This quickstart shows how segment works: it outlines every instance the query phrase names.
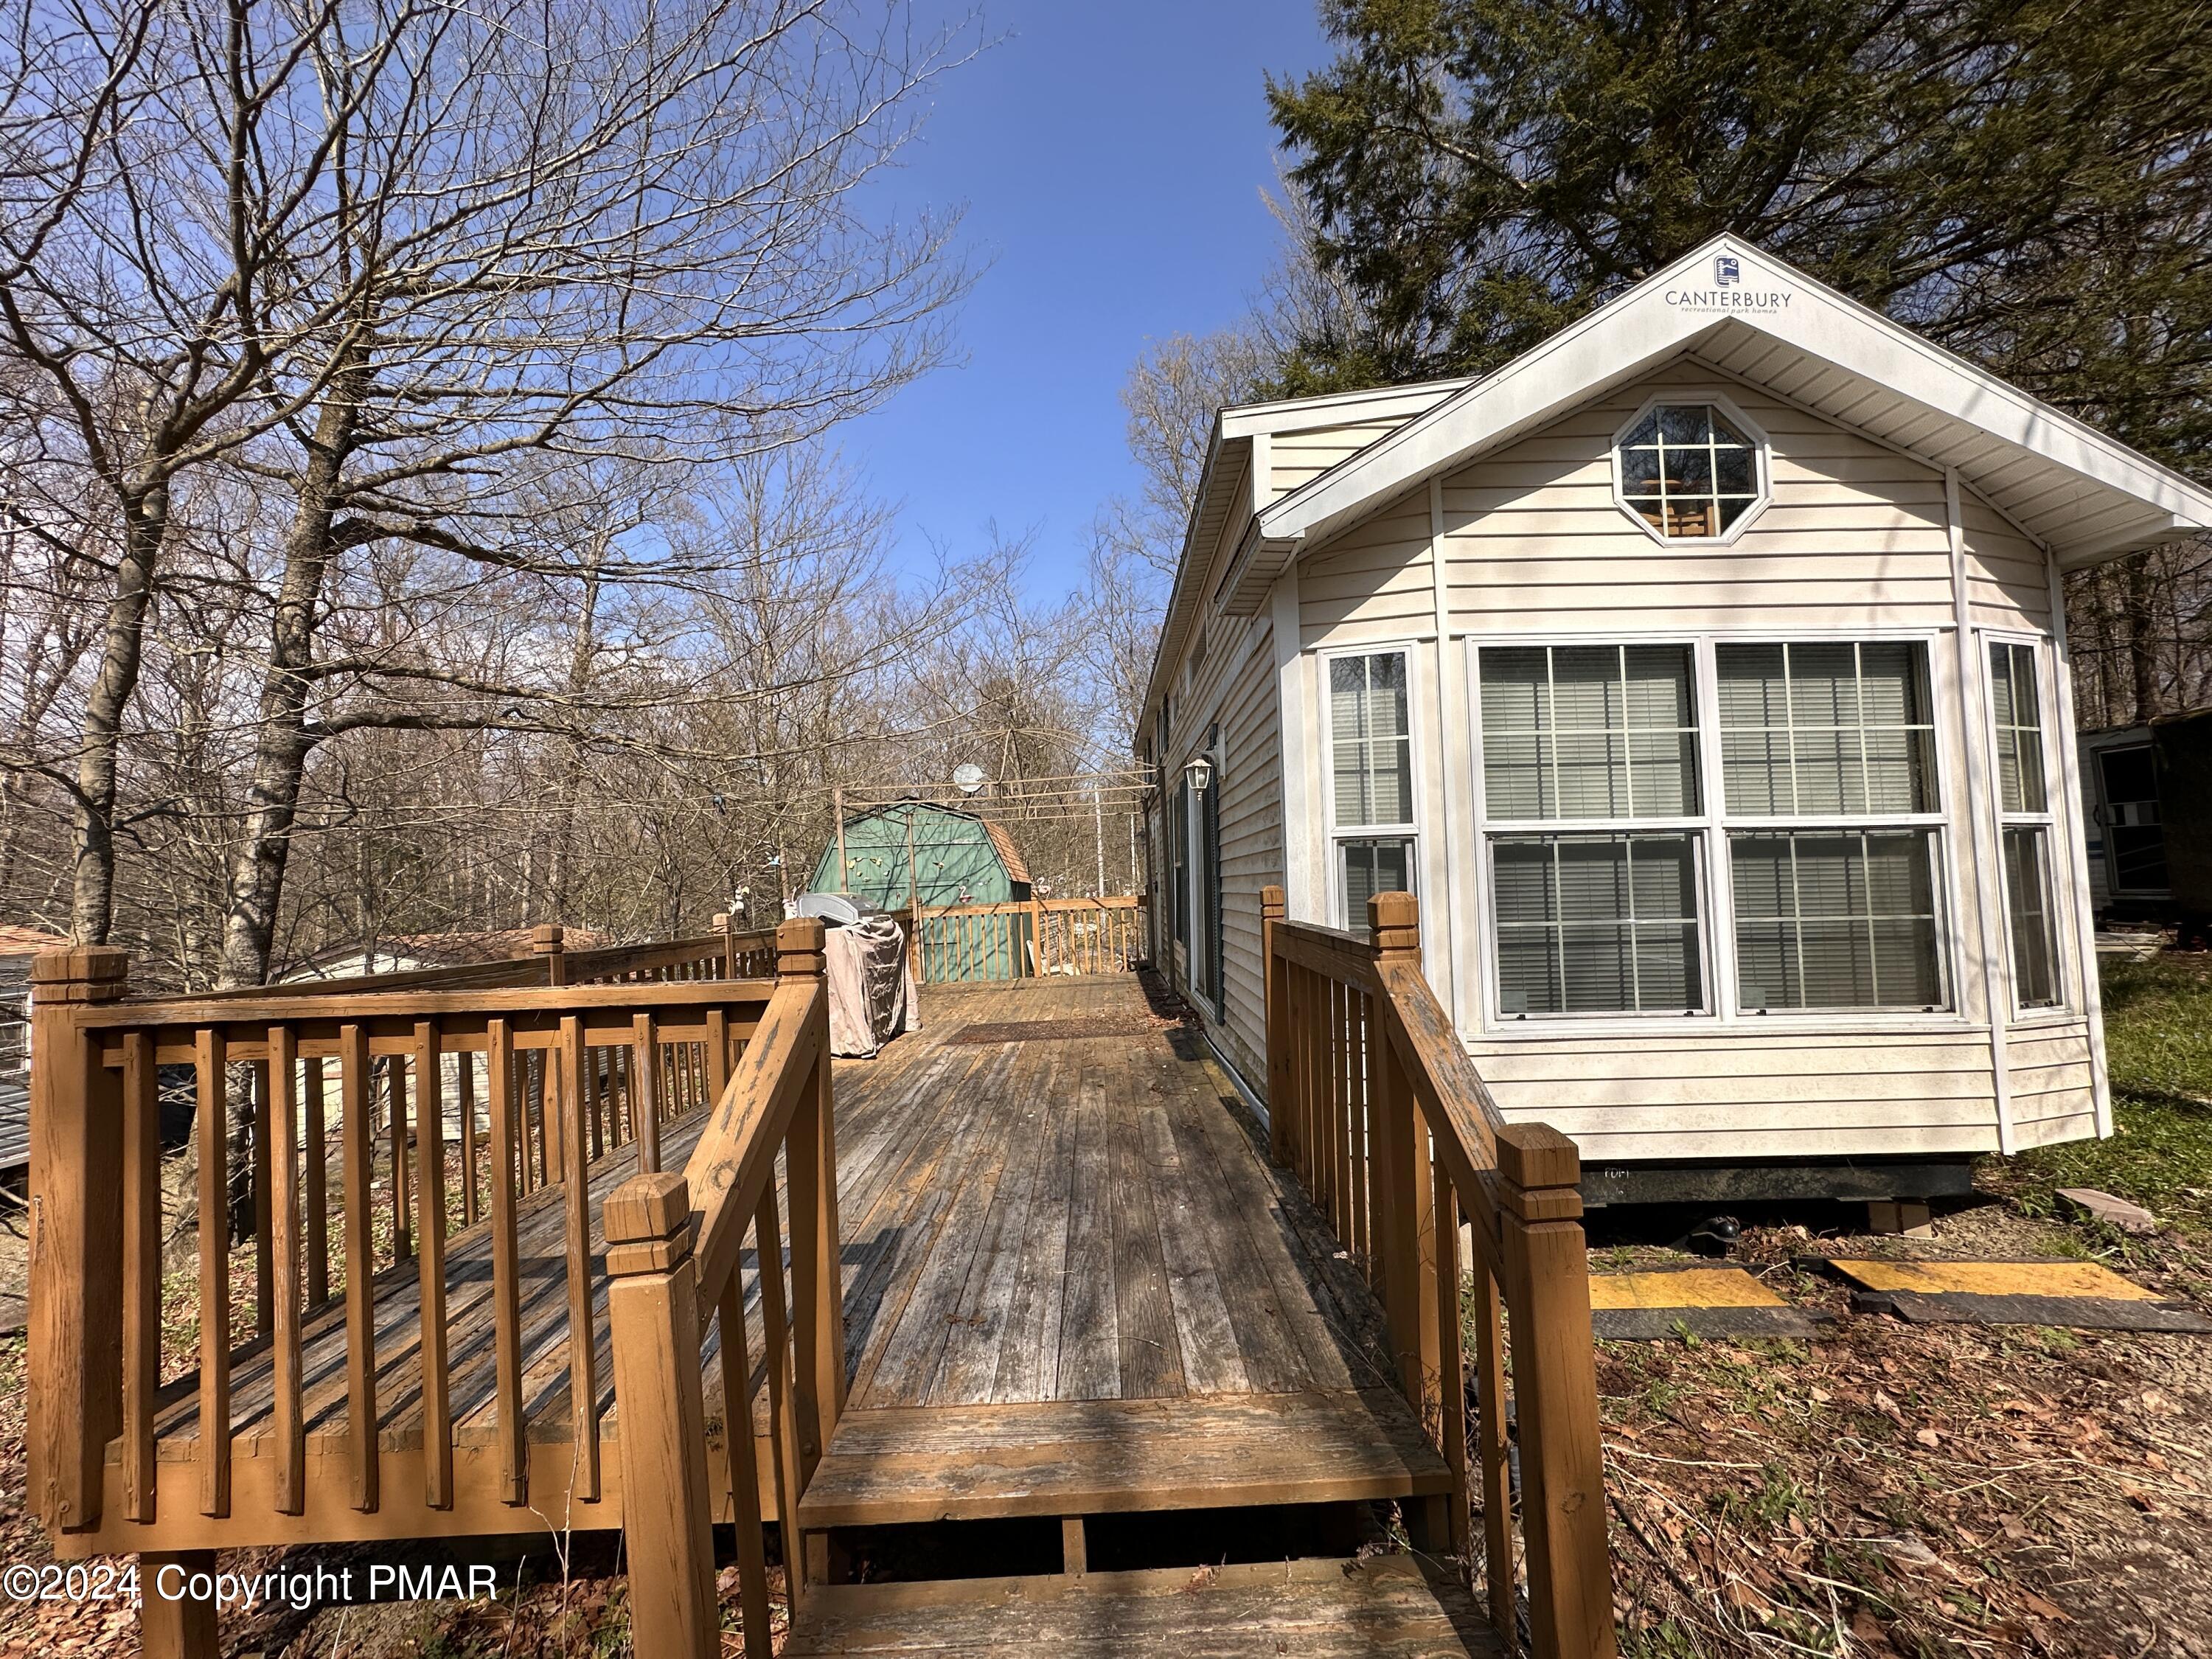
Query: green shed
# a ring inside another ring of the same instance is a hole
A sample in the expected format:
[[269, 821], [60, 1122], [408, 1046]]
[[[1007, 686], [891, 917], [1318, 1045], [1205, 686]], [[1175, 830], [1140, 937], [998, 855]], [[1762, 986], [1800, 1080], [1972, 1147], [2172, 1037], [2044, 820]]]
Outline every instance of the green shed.
[[[834, 836], [823, 850], [808, 890], [847, 893], [876, 908], [902, 915], [917, 902], [925, 910], [969, 905], [1027, 904], [1032, 895], [1030, 871], [1005, 827], [976, 813], [928, 803], [902, 802], [848, 816], [845, 821], [840, 873], [841, 843]], [[921, 975], [926, 981], [1013, 978], [1023, 974], [1029, 918], [1024, 914], [987, 930], [963, 925], [960, 918], [924, 918], [921, 930]]]

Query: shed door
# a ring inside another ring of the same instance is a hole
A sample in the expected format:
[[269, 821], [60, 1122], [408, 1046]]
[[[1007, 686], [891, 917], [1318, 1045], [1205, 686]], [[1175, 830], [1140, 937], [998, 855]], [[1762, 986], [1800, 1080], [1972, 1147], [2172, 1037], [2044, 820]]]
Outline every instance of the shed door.
[[2147, 744], [2099, 750], [2102, 823], [2109, 876], [2113, 892], [2134, 895], [2164, 894], [2169, 884], [2154, 755]]

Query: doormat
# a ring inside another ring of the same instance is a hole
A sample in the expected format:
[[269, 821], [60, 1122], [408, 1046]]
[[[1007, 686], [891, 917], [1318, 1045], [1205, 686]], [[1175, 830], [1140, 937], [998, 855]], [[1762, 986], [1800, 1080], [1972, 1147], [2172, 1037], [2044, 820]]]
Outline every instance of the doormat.
[[969, 1024], [942, 1039], [945, 1044], [1013, 1043], [1044, 1040], [1059, 1040], [1152, 1035], [1164, 1029], [1153, 1022], [1121, 1017], [1093, 1019], [1073, 1018]]
[[1815, 1316], [1790, 1306], [1742, 1267], [1701, 1265], [1591, 1276], [1594, 1335], [1602, 1340], [1661, 1340], [1686, 1334], [1702, 1337], [1763, 1335], [1806, 1339], [1816, 1334]]
[[1831, 1273], [1851, 1285], [1853, 1311], [1888, 1314], [1911, 1322], [2037, 1325], [2075, 1328], [2212, 1334], [2212, 1320], [2185, 1303], [2164, 1299], [2094, 1262], [2064, 1260], [1990, 1261], [1913, 1261], [1804, 1257], [1797, 1264], [1805, 1270]]

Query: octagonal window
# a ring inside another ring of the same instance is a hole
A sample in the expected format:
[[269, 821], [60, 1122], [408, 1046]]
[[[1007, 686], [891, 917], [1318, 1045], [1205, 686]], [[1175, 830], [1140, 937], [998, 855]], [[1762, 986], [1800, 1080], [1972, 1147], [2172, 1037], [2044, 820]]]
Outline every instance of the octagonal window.
[[1665, 539], [1714, 539], [1726, 537], [1761, 500], [1763, 470], [1759, 443], [1722, 410], [1706, 403], [1659, 403], [1646, 410], [1617, 441], [1615, 463], [1620, 501], [1656, 535]]

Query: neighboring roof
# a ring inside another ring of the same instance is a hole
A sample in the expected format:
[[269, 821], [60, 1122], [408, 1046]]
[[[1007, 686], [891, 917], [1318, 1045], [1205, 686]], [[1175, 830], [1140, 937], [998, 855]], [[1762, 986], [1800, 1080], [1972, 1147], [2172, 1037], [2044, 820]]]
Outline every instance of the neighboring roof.
[[68, 947], [70, 942], [68, 937], [34, 927], [0, 924], [0, 957], [34, 955], [41, 951]]
[[1025, 859], [1006, 827], [997, 820], [984, 817], [981, 821], [991, 842], [996, 850], [1010, 879], [1016, 883], [1030, 883], [1032, 879]]
[[[1224, 574], [1206, 590], [1224, 592], [1231, 613], [1252, 614], [1281, 570], [1435, 474], [1455, 468], [1533, 432], [1611, 389], [1687, 356], [1959, 477], [2072, 568], [2212, 527], [2212, 492], [1733, 235], [1721, 235], [1484, 378], [1455, 385], [1429, 409], [1279, 500], [1258, 504]], [[1218, 562], [1194, 514], [1144, 708], [1148, 720], [1199, 607], [1191, 565]]]
[[[532, 952], [532, 927], [507, 929], [381, 935], [367, 947], [358, 944], [335, 945], [316, 953], [303, 965], [309, 972], [327, 966], [358, 963], [372, 956], [380, 961], [400, 960], [427, 968], [487, 963], [528, 957]], [[575, 951], [603, 948], [618, 943], [612, 935], [589, 929], [571, 927], [564, 929], [564, 949]]]

